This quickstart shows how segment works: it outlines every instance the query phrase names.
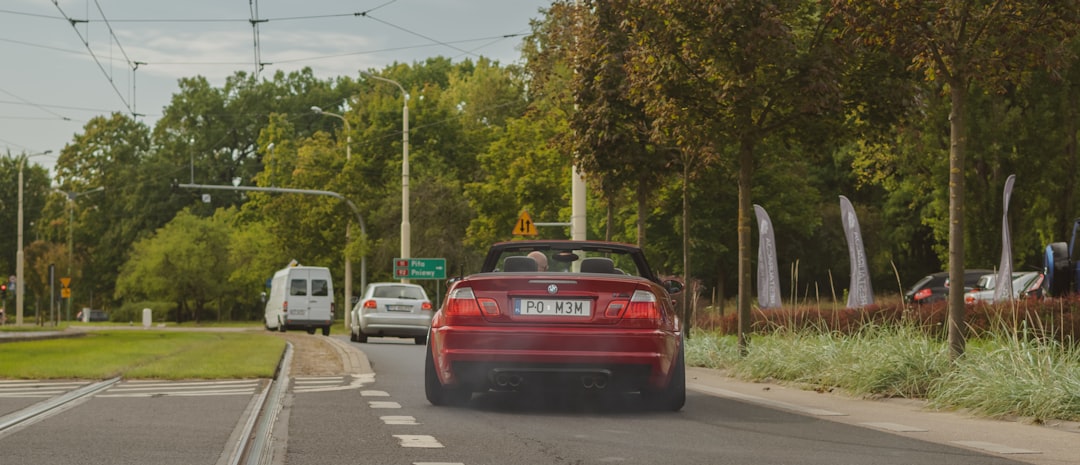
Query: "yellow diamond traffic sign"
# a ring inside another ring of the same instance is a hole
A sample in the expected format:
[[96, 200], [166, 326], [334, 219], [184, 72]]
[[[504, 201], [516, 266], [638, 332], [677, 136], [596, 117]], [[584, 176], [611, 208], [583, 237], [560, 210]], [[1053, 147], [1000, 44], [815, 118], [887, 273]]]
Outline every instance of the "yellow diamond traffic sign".
[[71, 278], [69, 277], [61, 277], [60, 279], [62, 286], [63, 289], [68, 289], [70, 286]]

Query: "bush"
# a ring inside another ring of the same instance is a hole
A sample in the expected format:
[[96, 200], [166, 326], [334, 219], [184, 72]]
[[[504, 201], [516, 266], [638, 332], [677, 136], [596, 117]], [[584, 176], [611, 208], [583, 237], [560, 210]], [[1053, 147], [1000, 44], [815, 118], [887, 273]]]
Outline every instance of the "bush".
[[173, 302], [143, 301], [138, 302], [129, 302], [124, 304], [110, 312], [110, 320], [114, 322], [133, 322], [141, 324], [143, 316], [143, 309], [148, 308], [152, 309], [152, 319], [154, 323], [160, 323], [165, 322], [169, 314], [174, 313], [177, 304]]
[[[945, 330], [948, 315], [946, 302], [923, 305], [913, 305], [898, 302], [872, 305], [859, 309], [833, 307], [823, 308], [804, 306], [765, 310], [754, 308], [751, 312], [750, 330], [761, 335], [783, 330], [790, 331], [815, 330], [824, 333], [833, 332], [846, 335], [856, 334], [867, 326], [904, 324], [919, 328], [925, 335], [942, 339], [948, 334]], [[967, 337], [985, 337], [989, 335], [1005, 335], [1033, 339], [1051, 340], [1068, 347], [1075, 347], [1080, 340], [1080, 295], [1061, 298], [1017, 301], [999, 304], [983, 303], [965, 306], [965, 320]], [[723, 315], [708, 311], [696, 312], [694, 327], [707, 331], [714, 331], [727, 335], [738, 333], [738, 315], [734, 313]]]

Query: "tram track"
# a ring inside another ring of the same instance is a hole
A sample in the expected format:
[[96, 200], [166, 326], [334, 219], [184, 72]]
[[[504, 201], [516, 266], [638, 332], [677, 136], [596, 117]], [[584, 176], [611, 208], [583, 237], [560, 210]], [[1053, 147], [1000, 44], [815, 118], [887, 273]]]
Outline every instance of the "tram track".
[[[217, 465], [266, 465], [272, 463], [272, 435], [289, 386], [289, 371], [294, 348], [292, 343], [287, 343], [274, 375], [252, 401], [237, 423], [237, 429], [227, 442]], [[90, 383], [9, 414], [0, 417], [0, 440], [45, 419], [56, 416], [85, 402], [121, 382], [122, 376]]]
[[77, 405], [97, 393], [109, 388], [120, 381], [120, 376], [94, 383], [75, 389], [0, 418], [0, 438], [4, 437], [41, 420], [60, 413]]

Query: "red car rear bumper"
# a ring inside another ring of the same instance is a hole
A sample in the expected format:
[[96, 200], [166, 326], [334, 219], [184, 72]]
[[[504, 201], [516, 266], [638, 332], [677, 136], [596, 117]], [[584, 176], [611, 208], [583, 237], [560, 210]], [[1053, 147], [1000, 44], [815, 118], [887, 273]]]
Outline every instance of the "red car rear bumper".
[[537, 378], [541, 375], [547, 381], [574, 383], [576, 374], [603, 374], [611, 377], [612, 385], [626, 389], [663, 389], [670, 382], [672, 366], [679, 350], [680, 338], [678, 334], [656, 330], [609, 328], [532, 327], [526, 328], [513, 326], [499, 327], [445, 326], [432, 329], [431, 344], [436, 371], [443, 385], [469, 385], [479, 390], [492, 385], [497, 373], [511, 373]]

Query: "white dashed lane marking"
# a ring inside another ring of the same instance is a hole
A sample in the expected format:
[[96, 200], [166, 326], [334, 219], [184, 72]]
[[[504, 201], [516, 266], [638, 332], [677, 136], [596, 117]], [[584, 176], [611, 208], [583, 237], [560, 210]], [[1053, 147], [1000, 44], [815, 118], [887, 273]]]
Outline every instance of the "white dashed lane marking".
[[369, 401], [370, 408], [375, 409], [398, 409], [402, 408], [398, 402], [388, 401]]
[[433, 436], [425, 435], [392, 435], [399, 440], [402, 447], [411, 448], [443, 448], [444, 446], [436, 440]]
[[45, 381], [33, 380], [9, 380], [7, 381], [0, 381], [0, 398], [50, 398], [87, 385], [90, 383], [86, 382]]
[[108, 398], [127, 398], [173, 396], [178, 397], [211, 396], [240, 395], [253, 395], [262, 383], [259, 379], [244, 380], [200, 381], [183, 382], [179, 381], [149, 381], [139, 380], [122, 382], [110, 388], [102, 394], [97, 395], [97, 397]]
[[379, 418], [386, 424], [389, 425], [419, 425], [415, 418], [411, 416], [383, 416]]
[[293, 378], [293, 393], [323, 392], [349, 390], [362, 388], [365, 385], [374, 382], [374, 374], [361, 374], [344, 377], [340, 376], [320, 377], [301, 377]]

